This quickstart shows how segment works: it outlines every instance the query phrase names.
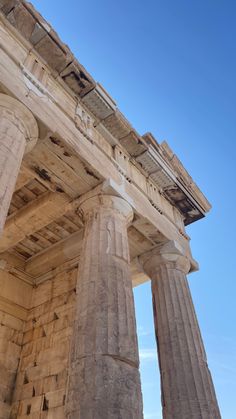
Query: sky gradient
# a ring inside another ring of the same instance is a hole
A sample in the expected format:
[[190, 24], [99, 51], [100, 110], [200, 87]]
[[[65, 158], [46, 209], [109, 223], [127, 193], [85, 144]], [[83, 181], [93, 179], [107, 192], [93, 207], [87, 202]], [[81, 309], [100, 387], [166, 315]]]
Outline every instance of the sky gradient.
[[[64, 42], [68, 44], [77, 58], [86, 68], [106, 89], [116, 101], [120, 109], [140, 134], [151, 131], [159, 142], [166, 139], [214, 207], [208, 216], [188, 227], [187, 232], [191, 237], [192, 254], [200, 265], [200, 271], [189, 276], [189, 281], [203, 337], [223, 419], [235, 419], [236, 369], [236, 318], [235, 251], [236, 221], [235, 210], [236, 104], [235, 85], [236, 63], [235, 49], [236, 29], [236, 5], [235, 1], [211, 0], [190, 1], [186, 0], [148, 0], [144, 2], [131, 0], [113, 2], [106, 0], [89, 0], [82, 2], [75, 0], [32, 0], [33, 4], [53, 26]], [[150, 287], [149, 283], [135, 289], [135, 296], [140, 352], [145, 419], [160, 419], [161, 415], [159, 376], [154, 335]]]

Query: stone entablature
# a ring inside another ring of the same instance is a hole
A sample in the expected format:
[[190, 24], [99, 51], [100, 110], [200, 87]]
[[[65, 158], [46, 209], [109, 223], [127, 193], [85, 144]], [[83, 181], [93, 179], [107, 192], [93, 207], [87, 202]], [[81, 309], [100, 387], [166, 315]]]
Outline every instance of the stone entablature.
[[[1, 9], [3, 13], [11, 23], [15, 27], [20, 31], [24, 38], [33, 45], [34, 49], [23, 61], [19, 61], [27, 86], [38, 94], [59, 104], [64, 103], [63, 109], [69, 116], [74, 118], [77, 126], [87, 138], [93, 141], [97, 140], [104, 151], [108, 153], [109, 147], [104, 142], [104, 138], [113, 146], [120, 143], [130, 159], [124, 163], [121, 158], [119, 162], [126, 178], [131, 180], [130, 158], [140, 170], [140, 165], [144, 169], [145, 177], [155, 184], [156, 188], [162, 192], [167, 199], [179, 209], [185, 223], [188, 224], [204, 216], [210, 208], [209, 203], [183, 168], [178, 160], [170, 158], [171, 150], [167, 148], [165, 144], [158, 146], [153, 138], [150, 142], [150, 135], [142, 137], [137, 133], [117, 108], [115, 103], [100, 84], [95, 84], [92, 78], [74, 58], [68, 48], [63, 44], [47, 22], [25, 1], [14, 1], [10, 11], [5, 2]], [[60, 90], [60, 94], [57, 98], [58, 82], [61, 87], [68, 88], [69, 98]], [[101, 139], [98, 132], [94, 132], [94, 125], [103, 134]], [[79, 104], [75, 105], [73, 98], [75, 93]], [[158, 199], [154, 199], [152, 203], [158, 207]], [[91, 112], [90, 116], [86, 116], [86, 109]], [[65, 97], [62, 103], [61, 93]], [[58, 57], [58, 47], [61, 51]]]
[[[24, 160], [24, 170], [28, 170], [52, 191], [65, 191], [71, 200], [72, 200], [108, 178], [117, 194], [124, 197], [128, 197], [136, 212], [143, 220], [143, 226], [139, 223], [138, 229], [155, 244], [154, 236], [169, 234], [169, 239], [179, 239], [191, 258], [187, 235], [184, 230], [183, 218], [178, 209], [172, 206], [159, 191], [159, 189], [135, 159], [131, 158], [120, 144], [112, 146], [97, 129], [93, 127], [93, 117], [76, 98], [69, 94], [62, 85], [60, 79], [56, 79], [50, 74], [50, 70], [44, 63], [41, 67], [47, 70], [47, 89], [49, 96], [33, 84], [34, 78], [26, 77], [25, 64], [29, 66], [29, 71], [37, 70], [38, 75], [41, 62], [38, 56], [36, 65], [32, 64], [33, 57], [29, 58], [31, 46], [23, 39], [14, 33], [14, 28], [2, 16], [1, 39], [3, 47], [1, 62], [1, 74], [7, 89], [30, 108], [40, 122], [40, 139], [37, 145], [33, 150]], [[86, 181], [88, 186], [77, 183], [75, 189], [64, 182], [65, 174], [61, 182], [61, 175], [63, 171], [74, 176], [71, 169], [75, 169], [84, 172], [82, 181]], [[52, 172], [55, 168], [55, 157], [61, 172]], [[197, 268], [195, 263], [192, 259], [192, 268]], [[41, 82], [43, 77], [39, 76]], [[14, 85], [11, 79], [15, 80]]]

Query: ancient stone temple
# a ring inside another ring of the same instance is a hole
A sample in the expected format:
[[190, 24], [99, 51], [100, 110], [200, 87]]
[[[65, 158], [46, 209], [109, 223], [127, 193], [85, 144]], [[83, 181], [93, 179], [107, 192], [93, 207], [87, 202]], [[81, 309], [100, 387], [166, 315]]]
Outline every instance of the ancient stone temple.
[[161, 377], [163, 415], [164, 419], [219, 419], [220, 415], [186, 275], [199, 268], [192, 255], [185, 226], [202, 218], [210, 209], [209, 203], [167, 143], [158, 144], [151, 133], [141, 135], [133, 128], [101, 85], [95, 82], [49, 25], [28, 2], [17, 0], [0, 0], [0, 305], [0, 419], [142, 419], [143, 414], [135, 315], [132, 287], [151, 279], [155, 329]]

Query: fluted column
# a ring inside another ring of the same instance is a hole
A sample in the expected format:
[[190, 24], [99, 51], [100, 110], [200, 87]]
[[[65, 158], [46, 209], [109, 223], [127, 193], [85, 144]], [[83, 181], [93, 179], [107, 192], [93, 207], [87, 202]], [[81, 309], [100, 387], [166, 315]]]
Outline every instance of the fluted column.
[[127, 232], [127, 223], [131, 220], [133, 215], [131, 207], [123, 199], [113, 196], [97, 195], [84, 202], [81, 206], [85, 222], [85, 229], [82, 254], [81, 253], [77, 289], [76, 318], [73, 331], [66, 410], [66, 417], [72, 419], [142, 419], [142, 401], [139, 370], [139, 362], [133, 294], [129, 266], [129, 254]]
[[208, 368], [206, 356], [186, 276], [190, 268], [190, 262], [183, 255], [177, 243], [169, 242], [157, 250], [151, 252], [143, 257], [144, 268], [152, 280], [152, 290], [155, 328], [158, 351], [161, 379], [163, 418], [168, 419], [220, 419], [220, 414], [210, 372]]
[[0, 94], [0, 235], [2, 233], [9, 208], [16, 181], [24, 153], [29, 151], [36, 143], [38, 135], [38, 129], [36, 121], [30, 111], [22, 104], [17, 100], [5, 94]]

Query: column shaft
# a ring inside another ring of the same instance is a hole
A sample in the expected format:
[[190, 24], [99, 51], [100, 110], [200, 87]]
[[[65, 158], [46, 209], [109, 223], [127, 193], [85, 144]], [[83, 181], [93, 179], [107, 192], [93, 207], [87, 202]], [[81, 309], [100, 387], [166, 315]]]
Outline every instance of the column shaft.
[[[33, 116], [29, 110], [17, 100], [7, 95], [0, 93], [0, 237], [4, 227], [15, 186], [16, 181], [20, 168], [24, 153], [32, 148], [37, 141], [38, 133], [38, 126]], [[15, 382], [15, 373], [17, 369], [18, 360], [17, 356], [12, 365], [12, 359], [9, 367], [9, 353], [8, 349], [10, 348], [7, 336], [3, 336], [1, 344], [6, 347], [6, 351], [1, 353], [0, 368], [0, 376], [2, 380], [0, 395], [0, 418], [8, 418], [10, 414], [10, 408]]]
[[186, 276], [190, 266], [188, 261], [184, 256], [169, 254], [162, 254], [146, 263], [147, 271], [149, 263], [149, 273], [152, 280], [152, 289], [155, 329], [161, 377], [161, 383], [163, 414], [164, 419], [220, 419], [220, 414], [210, 372], [208, 368], [206, 356]]
[[139, 361], [133, 295], [129, 267], [129, 256], [127, 232], [127, 216], [120, 209], [120, 205], [128, 206], [121, 198], [103, 196], [89, 200], [89, 209], [84, 207], [86, 224], [84, 238], [83, 249], [80, 261], [77, 294], [76, 317], [72, 343], [67, 403], [67, 417], [71, 419], [142, 419], [142, 401], [139, 372]]

